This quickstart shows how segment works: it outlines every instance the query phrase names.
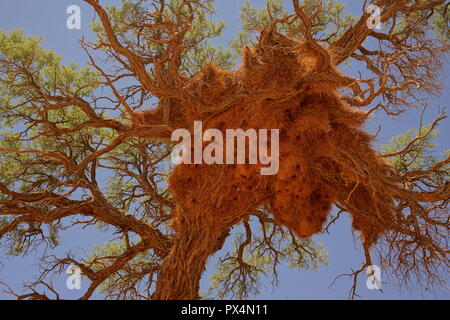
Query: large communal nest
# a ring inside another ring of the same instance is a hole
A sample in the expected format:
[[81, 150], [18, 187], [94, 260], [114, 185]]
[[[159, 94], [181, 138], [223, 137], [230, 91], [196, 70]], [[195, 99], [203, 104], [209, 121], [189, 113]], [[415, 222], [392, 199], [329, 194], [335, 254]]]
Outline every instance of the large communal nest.
[[[162, 100], [158, 109], [134, 115], [135, 125], [142, 125], [149, 121], [164, 121], [175, 128], [181, 126], [191, 131], [195, 120], [203, 121], [203, 129], [217, 128], [225, 135], [225, 129], [280, 129], [279, 172], [274, 175], [260, 175], [261, 164], [178, 164], [170, 175], [169, 187], [177, 203], [172, 222], [176, 240], [165, 269], [160, 272], [169, 279], [164, 285], [169, 288], [179, 282], [172, 275], [183, 269], [190, 274], [201, 274], [208, 257], [220, 248], [231, 227], [254, 212], [261, 206], [266, 206], [273, 213], [276, 223], [287, 228], [301, 238], [309, 237], [322, 231], [333, 204], [352, 215], [352, 228], [360, 232], [366, 255], [366, 266], [370, 264], [369, 248], [383, 235], [392, 233], [397, 240], [392, 242], [400, 251], [407, 250], [397, 257], [402, 261], [414, 244], [409, 239], [419, 239], [420, 245], [433, 255], [445, 255], [431, 236], [422, 235], [418, 225], [432, 221], [419, 203], [438, 201], [448, 198], [449, 188], [432, 192], [413, 192], [404, 186], [399, 173], [389, 166], [371, 145], [373, 137], [364, 131], [364, 123], [367, 118], [367, 113], [348, 105], [337, 90], [351, 84], [351, 80], [340, 73], [334, 66], [332, 54], [310, 38], [298, 43], [276, 32], [264, 31], [254, 49], [246, 48], [243, 53], [242, 65], [234, 72], [223, 70], [209, 63], [183, 87], [182, 98]], [[198, 288], [185, 288], [194, 295]]]
[[338, 90], [352, 84], [352, 80], [342, 74], [334, 67], [333, 55], [311, 38], [298, 42], [270, 30], [263, 31], [256, 47], [244, 49], [241, 67], [231, 73], [209, 63], [182, 88], [182, 98], [161, 100], [159, 108], [134, 115], [134, 122], [144, 128], [145, 122], [162, 120], [173, 128], [181, 126], [193, 132], [194, 120], [203, 121], [203, 130], [216, 127], [225, 136], [225, 129], [279, 129], [279, 172], [274, 175], [260, 175], [261, 164], [178, 164], [170, 175], [169, 186], [177, 204], [172, 221], [176, 242], [160, 275], [167, 278], [159, 292], [183, 282], [176, 270], [184, 270], [190, 274], [197, 274], [194, 287], [186, 285], [179, 296], [197, 296], [199, 277], [209, 256], [220, 249], [232, 226], [245, 219], [261, 206], [265, 206], [273, 213], [276, 223], [287, 228], [301, 238], [309, 237], [322, 231], [333, 204], [352, 215], [352, 228], [360, 232], [365, 251], [366, 261], [362, 268], [354, 273], [355, 277], [371, 263], [370, 249], [382, 235], [390, 235], [388, 255], [397, 254], [395, 261], [399, 261], [401, 270], [410, 268], [410, 263], [417, 267], [416, 261], [406, 263], [415, 256], [415, 242], [424, 250], [424, 255], [439, 262], [446, 254], [435, 241], [434, 235], [422, 234], [441, 224], [430, 218], [428, 210], [420, 205], [424, 202], [430, 203], [447, 199], [450, 192], [448, 183], [444, 188], [430, 192], [415, 192], [405, 187], [401, 175], [388, 165], [372, 145], [373, 137], [363, 130], [368, 113], [348, 105]]
[[392, 194], [386, 193], [386, 186], [397, 188], [392, 177], [392, 171], [371, 146], [372, 137], [363, 131], [362, 126], [366, 117], [364, 112], [352, 108], [345, 104], [336, 89], [347, 84], [346, 79], [323, 57], [330, 57], [324, 48], [319, 51], [308, 43], [298, 43], [276, 33], [264, 34], [256, 48], [244, 50], [242, 66], [235, 72], [223, 71], [208, 63], [185, 87], [184, 94], [187, 103], [180, 108], [184, 123], [193, 124], [194, 120], [202, 120], [205, 128], [216, 128], [222, 130], [225, 136], [225, 129], [280, 129], [280, 165], [278, 173], [272, 177], [259, 175], [261, 165], [244, 164], [238, 165], [178, 165], [170, 176], [170, 188], [182, 209], [177, 212], [174, 224], [175, 229], [181, 228], [186, 219], [191, 220], [193, 215], [201, 215], [201, 220], [206, 230], [218, 229], [223, 230], [259, 206], [264, 204], [270, 207], [278, 223], [286, 226], [300, 237], [308, 237], [321, 231], [333, 204], [337, 203], [353, 215], [353, 229], [360, 231], [366, 244], [373, 243], [382, 231], [391, 224], [393, 199]]

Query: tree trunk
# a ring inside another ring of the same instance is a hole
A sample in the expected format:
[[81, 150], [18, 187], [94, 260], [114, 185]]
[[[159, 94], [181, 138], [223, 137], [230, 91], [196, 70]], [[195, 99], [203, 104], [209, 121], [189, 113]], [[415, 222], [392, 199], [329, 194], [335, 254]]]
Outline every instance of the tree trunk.
[[202, 275], [205, 270], [208, 257], [220, 250], [225, 240], [229, 233], [229, 228], [209, 230], [206, 224], [202, 223], [201, 219], [192, 219], [193, 221], [185, 222], [182, 231], [177, 233], [176, 238], [169, 254], [165, 259], [158, 274], [156, 289], [151, 298], [155, 300], [184, 300], [199, 299], [200, 281]]

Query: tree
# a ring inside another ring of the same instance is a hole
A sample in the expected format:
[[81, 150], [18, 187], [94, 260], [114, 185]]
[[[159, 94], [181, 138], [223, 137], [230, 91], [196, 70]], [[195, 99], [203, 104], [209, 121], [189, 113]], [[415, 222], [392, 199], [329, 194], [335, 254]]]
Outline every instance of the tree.
[[[77, 224], [112, 226], [122, 238], [78, 261], [72, 257], [45, 256], [41, 277], [20, 298], [49, 299], [38, 287], [43, 286], [59, 296], [45, 278], [74, 263], [91, 282], [81, 299], [88, 299], [98, 287], [111, 298], [199, 299], [199, 282], [208, 258], [222, 248], [233, 227], [241, 223], [243, 231], [236, 234], [235, 246], [222, 262], [213, 284], [219, 296], [231, 294], [242, 298], [257, 291], [257, 276], [273, 271], [283, 258], [295, 267], [316, 267], [327, 260], [322, 248], [308, 238], [323, 230], [332, 205], [352, 215], [354, 229], [360, 231], [367, 261], [353, 275], [355, 279], [371, 263], [372, 252], [378, 252], [381, 265], [394, 271], [404, 281], [415, 275], [426, 282], [442, 280], [440, 269], [448, 267], [447, 249], [449, 183], [448, 178], [449, 156], [442, 160], [426, 157], [436, 125], [446, 116], [442, 113], [427, 129], [420, 128], [415, 138], [408, 134], [393, 141], [382, 154], [370, 146], [374, 138], [362, 129], [371, 114], [380, 110], [395, 118], [409, 108], [426, 107], [426, 97], [440, 92], [439, 73], [448, 48], [447, 6], [444, 0], [389, 0], [363, 1], [361, 17], [346, 16], [343, 5], [334, 1], [292, 1], [292, 10], [286, 10], [281, 1], [269, 1], [263, 11], [246, 4], [242, 7], [242, 31], [230, 45], [231, 49], [213, 48], [211, 39], [220, 35], [225, 23], [210, 21], [209, 16], [214, 10], [213, 1], [181, 0], [138, 1], [122, 0], [122, 7], [103, 5], [97, 0], [87, 0], [99, 18], [92, 26], [98, 39], [80, 42], [90, 60], [90, 67], [64, 66], [54, 51], [42, 49], [37, 38], [24, 36], [22, 32], [0, 33], [0, 108], [2, 125], [0, 181], [0, 235], [15, 253], [23, 253], [34, 246], [57, 243], [57, 232]], [[171, 134], [177, 128], [193, 129], [194, 120], [200, 120], [209, 128], [280, 128], [280, 169], [275, 176], [259, 176], [260, 165], [170, 164]], [[371, 3], [379, 7], [384, 30], [369, 29], [370, 13], [364, 9]], [[354, 78], [337, 70], [338, 65], [355, 62]], [[106, 186], [96, 179], [100, 173], [111, 175]], [[233, 67], [238, 58], [241, 66]]]

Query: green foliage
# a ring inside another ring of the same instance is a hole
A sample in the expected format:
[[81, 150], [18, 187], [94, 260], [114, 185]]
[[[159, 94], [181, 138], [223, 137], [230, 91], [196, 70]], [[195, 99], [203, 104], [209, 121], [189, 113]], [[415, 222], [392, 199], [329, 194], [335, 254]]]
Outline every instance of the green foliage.
[[[153, 269], [161, 263], [158, 259], [149, 252], [144, 252], [137, 255], [133, 258], [122, 268], [104, 281], [97, 289], [97, 293], [105, 295], [111, 298], [128, 298], [122, 294], [127, 291], [122, 289], [125, 287], [134, 287], [138, 290], [148, 290], [148, 286], [152, 286], [152, 279], [145, 279], [148, 271]], [[127, 242], [124, 240], [106, 242], [103, 246], [97, 245], [94, 246], [94, 252], [89, 254], [83, 263], [89, 266], [94, 271], [101, 270], [111, 265], [114, 260], [107, 257], [115, 257], [124, 253], [127, 248]], [[143, 277], [135, 277], [141, 273]], [[130, 241], [129, 245], [134, 245]]]
[[[151, 168], [153, 174], [163, 170], [168, 166], [169, 159], [166, 158], [171, 149], [168, 144], [155, 141], [151, 139], [142, 139], [134, 138], [126, 141], [116, 148], [106, 156], [101, 158], [105, 167], [116, 168], [126, 168], [127, 172], [131, 173], [136, 176], [138, 176], [143, 167], [149, 168], [146, 164], [146, 154], [152, 154], [155, 159], [162, 159], [160, 163]], [[151, 197], [142, 190], [141, 183], [125, 172], [121, 170], [116, 170], [111, 173], [107, 180], [107, 184], [104, 189], [105, 196], [112, 205], [123, 210], [129, 211], [135, 209], [145, 209], [146, 201], [151, 201]], [[155, 183], [160, 190], [165, 190], [166, 187], [165, 178], [157, 175]], [[146, 210], [138, 210], [142, 212]]]
[[[39, 120], [48, 120], [56, 129], [71, 129], [89, 120], [78, 106], [56, 107], [42, 114], [40, 106], [48, 96], [93, 97], [93, 93], [102, 88], [100, 74], [95, 70], [72, 63], [65, 65], [54, 51], [43, 49], [40, 37], [26, 36], [20, 29], [10, 33], [0, 30], [0, 148], [18, 150], [38, 150], [42, 152], [58, 152], [77, 164], [117, 138], [118, 134], [111, 129], [87, 127], [57, 136], [42, 134], [50, 129]], [[314, 243], [311, 239], [299, 241], [272, 224], [265, 224], [265, 233], [261, 230], [253, 237], [240, 256], [239, 249], [246, 240], [245, 233], [236, 232], [230, 247], [216, 266], [216, 272], [211, 277], [211, 287], [204, 296], [247, 298], [260, 293], [261, 277], [276, 278], [277, 265], [281, 262], [292, 268], [315, 270], [327, 262], [327, 253], [321, 244]], [[168, 208], [154, 208], [152, 197], [142, 189], [142, 182], [136, 179], [148, 165], [148, 154], [152, 155], [151, 161], [165, 158], [170, 150], [168, 145], [156, 140], [134, 138], [126, 141], [110, 152], [100, 157], [93, 167], [83, 173], [87, 180], [95, 181], [95, 172], [101, 170], [106, 178], [100, 183], [106, 199], [113, 206], [148, 221], [153, 210], [159, 214]], [[259, 31], [268, 25], [270, 19], [266, 8], [256, 8], [247, 1], [241, 8], [241, 32], [230, 43], [230, 48], [213, 45], [215, 39], [221, 36], [227, 24], [222, 21], [212, 21], [214, 0], [205, 0], [197, 11], [192, 27], [185, 37], [186, 50], [182, 57], [181, 71], [189, 75], [195, 74], [207, 62], [211, 61], [225, 69], [233, 69], [243, 48], [253, 44]], [[71, 189], [63, 184], [77, 177], [56, 162], [32, 152], [26, 153], [2, 151], [0, 155], [0, 171], [1, 183], [18, 192], [56, 192], [63, 194]], [[389, 144], [382, 146], [383, 154], [395, 153], [409, 145], [414, 138], [419, 137], [405, 153], [387, 158], [391, 165], [399, 171], [425, 170], [433, 166], [439, 159], [433, 154], [436, 145], [433, 141], [438, 132], [429, 126], [418, 130], [411, 130], [390, 140]], [[147, 21], [154, 9], [147, 0], [121, 0], [121, 6], [107, 5], [107, 10], [112, 20], [113, 28], [118, 38], [125, 44], [142, 37], [131, 24]], [[112, 296], [127, 286], [142, 286], [141, 279], [129, 277], [133, 274], [141, 274], [161, 263], [150, 251], [138, 255], [101, 285], [100, 293]], [[338, 1], [325, 1], [313, 29], [315, 36], [323, 40], [331, 41], [343, 33], [345, 29], [355, 21], [355, 17], [344, 13], [345, 5]], [[40, 235], [41, 225], [21, 223], [1, 241], [8, 249], [10, 255], [25, 254]], [[112, 264], [113, 257], [124, 253], [128, 245], [124, 239], [96, 246], [84, 261], [96, 271]], [[430, 28], [442, 42], [449, 42], [448, 21], [443, 13], [446, 8], [443, 4], [432, 15]], [[170, 164], [162, 159], [146, 176], [157, 177], [152, 182], [162, 194], [166, 187], [165, 174]], [[174, 12], [186, 13], [187, 7], [180, 7], [180, 0], [170, 0], [163, 11], [165, 19], [176, 19]], [[63, 222], [58, 221], [45, 229], [47, 242], [54, 246], [59, 244], [58, 234]], [[281, 0], [268, 0], [272, 18], [284, 17], [288, 11]], [[135, 48], [137, 54], [144, 56], [146, 52], [160, 56], [166, 45], [154, 43], [147, 47]], [[284, 35], [296, 29], [301, 21], [290, 24], [280, 23], [277, 28]], [[99, 40], [105, 35], [101, 24], [97, 21], [91, 25]], [[0, 229], [14, 221], [12, 216], [1, 216]], [[73, 199], [89, 197], [89, 190], [67, 196]], [[29, 204], [45, 212], [54, 208], [48, 204]], [[167, 33], [151, 34], [165, 40]], [[9, 198], [4, 193], [0, 193], [0, 201]], [[112, 118], [107, 113], [102, 111], [103, 118]], [[271, 246], [265, 241], [268, 234], [271, 239]], [[314, 4], [315, 0], [306, 0], [306, 4]], [[296, 38], [303, 36], [301, 29]], [[312, 14], [311, 9], [306, 9], [307, 14]], [[450, 170], [447, 164], [442, 170]], [[437, 173], [435, 179], [443, 179]], [[127, 121], [118, 117], [118, 121]]]
[[[244, 248], [241, 256], [239, 253], [246, 240], [245, 234], [237, 231], [231, 245], [232, 249], [228, 251], [225, 257], [217, 261], [216, 272], [211, 275], [211, 287], [202, 296], [209, 298], [231, 298], [245, 299], [260, 294], [262, 278], [271, 279], [274, 286], [277, 281], [277, 270], [280, 263], [285, 263], [288, 267], [301, 270], [309, 269], [316, 270], [323, 264], [328, 264], [328, 254], [321, 243], [315, 243], [310, 239], [298, 240], [292, 235], [286, 233], [276, 225], [266, 223], [259, 231]], [[266, 242], [269, 236], [271, 245]], [[251, 230], [257, 230], [255, 224]]]
[[[78, 106], [55, 107], [45, 112], [40, 111], [42, 104], [47, 102], [45, 97], [56, 97], [60, 96], [81, 97], [89, 95], [98, 88], [100, 83], [99, 74], [87, 67], [81, 67], [74, 63], [63, 65], [60, 57], [52, 50], [45, 50], [40, 43], [42, 39], [31, 36], [25, 36], [22, 30], [15, 30], [10, 33], [1, 30], [0, 38], [0, 148], [29, 151], [24, 153], [5, 151], [0, 152], [0, 171], [1, 183], [14, 191], [26, 193], [35, 191], [64, 193], [70, 190], [64, 186], [64, 182], [74, 177], [69, 171], [56, 162], [41, 156], [38, 152], [56, 152], [80, 161], [93, 151], [86, 147], [87, 141], [96, 136], [107, 141], [112, 131], [86, 127], [76, 132], [58, 136], [46, 135], [45, 132], [50, 129], [41, 119], [49, 122], [56, 128], [60, 129], [76, 127], [88, 119]], [[45, 231], [41, 225], [31, 225], [22, 223], [13, 232], [9, 232], [3, 240], [3, 244], [8, 245], [10, 254], [25, 254], [35, 240], [39, 242], [41, 231], [45, 233], [45, 241], [55, 247], [58, 243], [59, 223], [49, 225]], [[51, 210], [53, 206], [44, 202], [30, 204], [30, 207], [44, 211]], [[10, 198], [4, 193], [0, 193], [0, 199]]]
[[[67, 66], [61, 64], [61, 57], [57, 56], [53, 50], [45, 50], [40, 44], [40, 39], [31, 36], [26, 38], [21, 30], [16, 30], [8, 34], [4, 31], [0, 31], [0, 103], [0, 123], [2, 127], [0, 134], [0, 147], [21, 150], [59, 151], [67, 155], [76, 154], [80, 160], [89, 152], [85, 145], [85, 140], [98, 134], [108, 136], [105, 130], [89, 128], [83, 129], [74, 134], [63, 135], [58, 137], [48, 136], [42, 133], [50, 128], [40, 123], [42, 118], [54, 124], [54, 128], [72, 128], [87, 120], [87, 116], [76, 106], [54, 108], [44, 113], [40, 112], [40, 103], [45, 103], [45, 96], [85, 96], [90, 94], [100, 85], [99, 74], [87, 67], [80, 68], [77, 64], [72, 63]], [[37, 154], [27, 153], [19, 154], [11, 152], [2, 152], [0, 170], [7, 183], [20, 182], [19, 190], [25, 191], [35, 181], [39, 181], [38, 176], [46, 175], [50, 171], [60, 178], [67, 177], [67, 172], [50, 161], [45, 164], [39, 162]], [[25, 174], [17, 168], [24, 163], [34, 161], [36, 165], [30, 165]], [[22, 130], [32, 122], [36, 123], [26, 130]], [[19, 175], [21, 179], [15, 180]]]
[[[201, 7], [198, 7], [195, 11], [195, 19], [192, 24], [190, 29], [186, 34], [184, 43], [186, 50], [183, 56], [180, 71], [185, 73], [190, 76], [198, 72], [205, 62], [212, 62], [225, 69], [231, 69], [235, 64], [235, 56], [233, 56], [231, 50], [222, 46], [213, 46], [211, 43], [214, 38], [220, 37], [227, 24], [223, 21], [214, 22], [211, 18], [215, 11], [213, 0], [202, 1]], [[135, 39], [140, 37], [135, 28], [129, 27], [141, 23], [148, 22], [156, 23], [156, 8], [150, 5], [150, 1], [144, 0], [135, 1], [129, 0], [121, 0], [121, 6], [107, 5], [105, 7], [110, 15], [114, 30], [118, 38], [127, 41], [127, 39]], [[163, 14], [161, 23], [169, 21], [174, 22], [177, 18], [175, 13], [182, 13], [187, 14], [187, 8], [180, 5], [182, 1], [176, 0], [170, 0], [164, 7]], [[145, 51], [161, 56], [165, 49], [165, 44], [149, 43]], [[92, 30], [97, 33], [100, 39], [105, 35], [100, 21], [95, 21], [91, 26]], [[167, 39], [168, 35], [162, 29], [150, 35], [156, 39]], [[151, 65], [148, 72], [152, 72]]]
[[381, 145], [381, 154], [392, 154], [397, 153], [410, 145], [407, 152], [403, 154], [394, 156], [388, 158], [389, 164], [396, 169], [400, 171], [417, 170], [428, 168], [438, 161], [438, 160], [433, 154], [437, 145], [434, 140], [439, 133], [439, 130], [431, 130], [431, 125], [422, 127], [421, 130], [411, 129], [400, 135], [392, 137], [388, 144]]
[[[388, 144], [382, 145], [381, 149], [381, 153], [386, 155], [395, 154], [387, 158], [388, 163], [399, 172], [404, 173], [411, 171], [425, 171], [429, 170], [439, 162], [443, 156], [448, 157], [450, 153], [450, 149], [443, 151], [441, 157], [438, 156], [437, 145], [434, 141], [439, 133], [437, 129], [432, 129], [431, 125], [427, 125], [417, 130], [411, 129], [404, 133], [391, 138]], [[445, 184], [450, 168], [450, 164], [446, 163], [437, 171], [433, 170], [430, 180], [426, 182], [426, 186], [433, 185], [437, 183], [441, 185]], [[418, 185], [412, 180], [409, 187], [416, 186], [423, 188], [422, 184]]]
[[[0, 245], [6, 250], [5, 254], [13, 256], [24, 256], [31, 250], [36, 248], [38, 243], [43, 243], [53, 248], [59, 245], [60, 238], [59, 233], [61, 226], [57, 224], [51, 224], [46, 226], [46, 228], [42, 228], [42, 224], [34, 222], [36, 223], [20, 224], [13, 230], [9, 232], [0, 240]], [[0, 230], [5, 227], [13, 221], [13, 217], [3, 216], [0, 219]]]
[[[238, 56], [241, 50], [246, 46], [250, 46], [254, 43], [259, 32], [263, 29], [268, 26], [271, 20], [267, 8], [269, 6], [272, 18], [277, 19], [281, 18], [287, 15], [288, 11], [285, 6], [283, 0], [267, 0], [267, 7], [259, 8], [252, 5], [250, 1], [246, 1], [240, 8], [240, 18], [242, 22], [241, 31], [236, 38], [231, 40], [230, 45], [235, 51]], [[338, 1], [323, 1], [321, 12], [318, 16], [313, 28], [313, 34], [320, 39], [334, 40], [341, 35], [354, 20], [353, 15], [344, 13], [345, 5]], [[298, 28], [301, 22], [298, 20], [293, 23], [282, 22], [277, 25], [279, 32], [286, 35]], [[307, 0], [302, 3], [310, 6], [305, 8], [305, 12], [310, 16], [313, 12], [313, 6], [318, 3], [314, 0]], [[300, 38], [303, 34], [301, 30], [295, 37]], [[293, 12], [290, 8], [289, 12]]]
[[[14, 30], [9, 34], [2, 29], [0, 32], [0, 73], [2, 76], [0, 79], [0, 95], [5, 102], [18, 101], [23, 101], [41, 96], [42, 93], [81, 96], [87, 95], [97, 88], [99, 84], [99, 74], [87, 67], [81, 68], [78, 64], [72, 63], [67, 66], [61, 64], [61, 57], [57, 55], [53, 50], [46, 50], [39, 44], [42, 39], [31, 36], [27, 37], [21, 30]], [[7, 111], [4, 104], [2, 104], [2, 111]]]
[[[448, 17], [448, 3], [444, 3], [431, 10], [413, 11], [415, 12], [398, 17], [395, 24], [394, 33], [401, 37], [408, 33], [412, 33], [416, 36], [421, 34], [414, 34], [416, 32], [416, 27], [419, 26], [434, 36], [436, 41], [443, 45], [448, 45], [450, 38], [449, 24], [450, 24]], [[391, 28], [393, 22], [390, 22], [385, 25], [387, 30]], [[423, 2], [427, 2], [427, 0], [422, 0]]]
[[442, 44], [447, 44], [450, 40], [450, 32], [449, 28], [450, 20], [448, 17], [448, 3], [443, 3], [442, 5], [438, 6], [431, 16], [432, 25], [430, 25], [436, 36]]

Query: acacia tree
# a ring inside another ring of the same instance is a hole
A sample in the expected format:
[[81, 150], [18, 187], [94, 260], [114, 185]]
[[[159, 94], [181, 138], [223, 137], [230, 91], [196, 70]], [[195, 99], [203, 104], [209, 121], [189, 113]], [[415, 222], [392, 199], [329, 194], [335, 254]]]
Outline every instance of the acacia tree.
[[[60, 296], [47, 279], [74, 263], [91, 282], [81, 299], [89, 299], [97, 288], [112, 298], [199, 299], [199, 283], [209, 257], [222, 248], [230, 234], [236, 235], [233, 245], [221, 262], [212, 283], [219, 297], [231, 294], [242, 298], [257, 291], [258, 275], [276, 272], [278, 264], [285, 259], [294, 267], [317, 267], [326, 260], [322, 247], [310, 241], [310, 236], [327, 228], [325, 223], [333, 204], [342, 212], [351, 213], [355, 230], [359, 231], [367, 260], [355, 273], [351, 296], [355, 295], [357, 277], [371, 262], [374, 251], [380, 263], [403, 282], [414, 276], [426, 282], [441, 281], [442, 268], [448, 268], [448, 156], [442, 160], [429, 157], [435, 127], [446, 117], [443, 113], [429, 126], [396, 138], [381, 154], [370, 145], [373, 137], [363, 131], [363, 125], [373, 112], [399, 118], [406, 109], [426, 107], [427, 98], [442, 89], [438, 76], [448, 48], [447, 6], [444, 0], [382, 0], [361, 2], [361, 17], [345, 14], [344, 6], [334, 1], [293, 1], [289, 11], [278, 1], [269, 1], [262, 11], [247, 4], [241, 8], [242, 31], [227, 49], [211, 46], [211, 39], [220, 35], [225, 25], [209, 20], [214, 11], [213, 0], [123, 1], [121, 7], [104, 5], [97, 0], [86, 0], [98, 17], [92, 26], [98, 39], [80, 42], [91, 64], [83, 68], [73, 64], [65, 66], [53, 51], [43, 49], [36, 38], [24, 36], [22, 32], [0, 33], [0, 107], [2, 127], [0, 178], [0, 239], [17, 255], [42, 245], [57, 245], [58, 233], [76, 225], [114, 227], [120, 239], [83, 258], [43, 256], [41, 275], [22, 295], [6, 290], [19, 298], [44, 299]], [[280, 128], [280, 171], [274, 176], [258, 176], [260, 165], [170, 165], [171, 133], [178, 128], [193, 129], [193, 120], [201, 120], [208, 128]], [[369, 28], [368, 4], [379, 6], [383, 30]], [[351, 75], [344, 75], [336, 67], [352, 62]], [[240, 223], [242, 232], [231, 231]]]

